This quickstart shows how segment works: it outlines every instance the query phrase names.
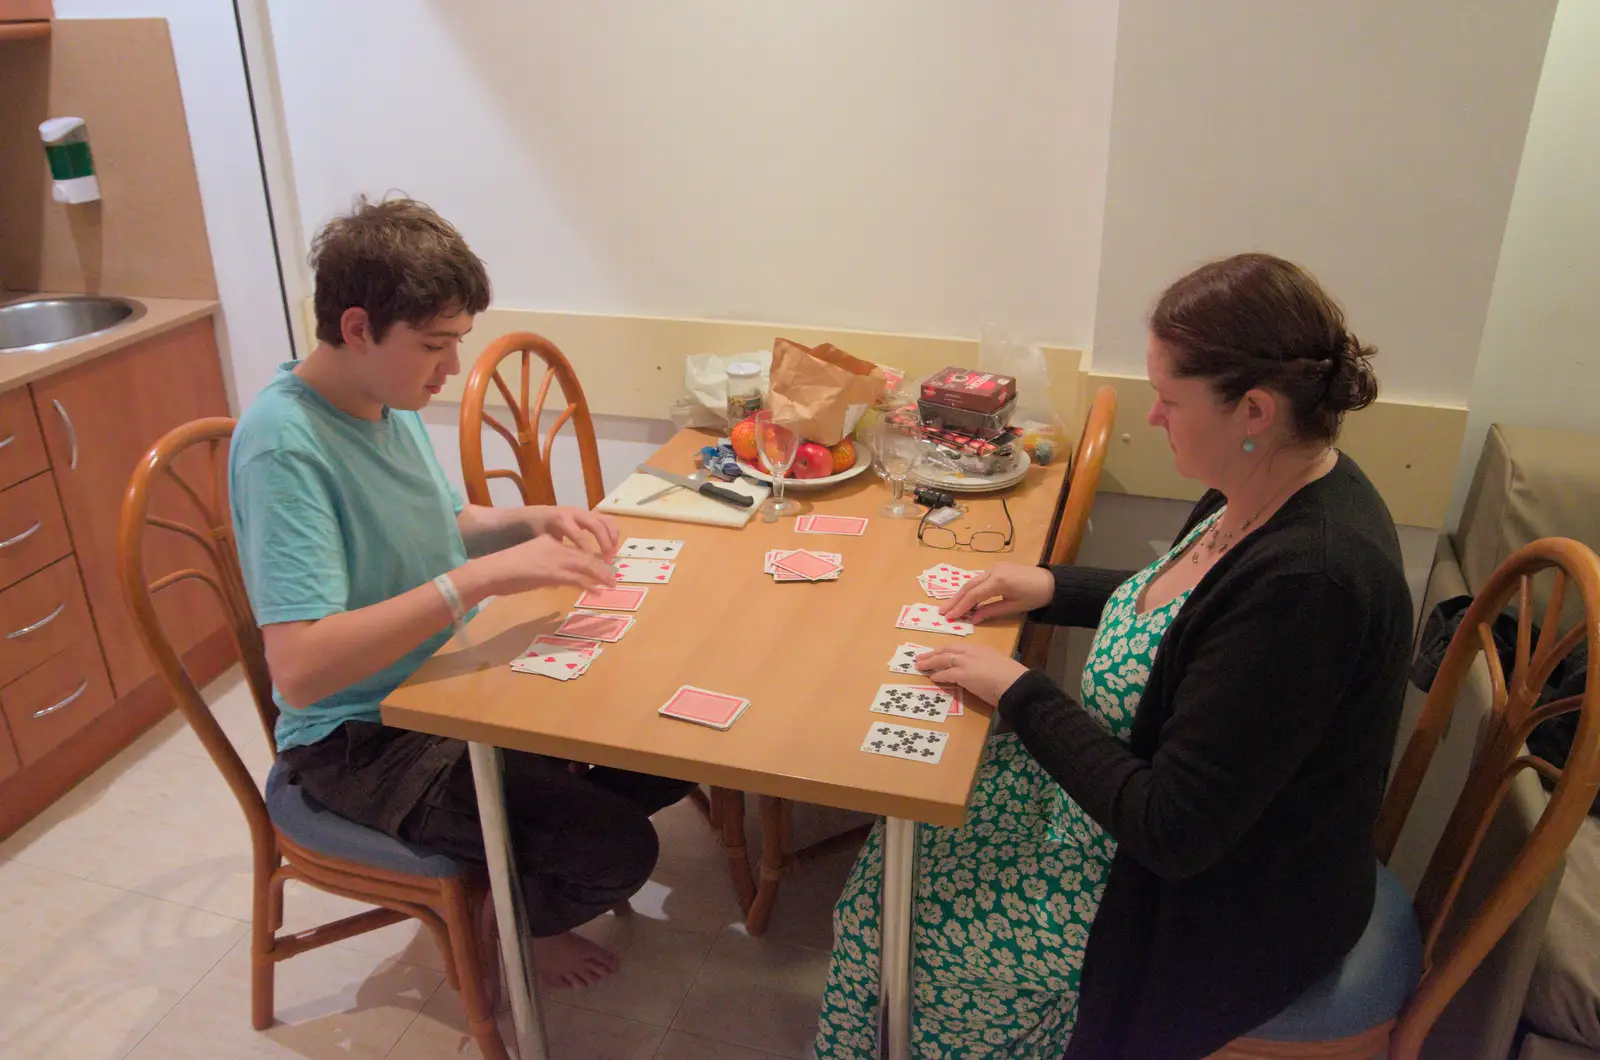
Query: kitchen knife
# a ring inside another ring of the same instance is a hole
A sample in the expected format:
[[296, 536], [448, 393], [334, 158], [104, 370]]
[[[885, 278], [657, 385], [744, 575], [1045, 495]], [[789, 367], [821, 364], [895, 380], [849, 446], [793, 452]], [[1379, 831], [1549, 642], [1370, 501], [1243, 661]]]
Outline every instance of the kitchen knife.
[[639, 464], [636, 470], [663, 480], [713, 499], [742, 508], [747, 508], [756, 503], [752, 497], [717, 485], [710, 482], [697, 482], [685, 476], [674, 474], [647, 464]]

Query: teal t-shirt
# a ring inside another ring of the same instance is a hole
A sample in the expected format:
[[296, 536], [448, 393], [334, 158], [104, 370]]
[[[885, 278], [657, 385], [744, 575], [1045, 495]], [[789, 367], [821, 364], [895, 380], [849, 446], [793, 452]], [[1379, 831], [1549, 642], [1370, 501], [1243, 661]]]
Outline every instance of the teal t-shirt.
[[[314, 620], [392, 599], [462, 564], [468, 557], [456, 520], [463, 503], [446, 479], [417, 412], [386, 409], [380, 421], [361, 420], [337, 409], [291, 372], [286, 363], [238, 421], [230, 453], [230, 500], [245, 584], [258, 625]], [[380, 703], [450, 637], [448, 624], [396, 662], [368, 678], [303, 709], [291, 708], [274, 692], [280, 711], [275, 734], [279, 750], [315, 743], [349, 719], [380, 721]]]

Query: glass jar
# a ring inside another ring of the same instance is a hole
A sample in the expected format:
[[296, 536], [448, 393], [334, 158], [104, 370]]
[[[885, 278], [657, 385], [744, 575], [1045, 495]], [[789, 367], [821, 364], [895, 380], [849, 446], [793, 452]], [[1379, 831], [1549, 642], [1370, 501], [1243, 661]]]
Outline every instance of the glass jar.
[[764, 389], [761, 378], [761, 365], [755, 362], [741, 361], [727, 365], [727, 414], [730, 427], [762, 410], [764, 401]]

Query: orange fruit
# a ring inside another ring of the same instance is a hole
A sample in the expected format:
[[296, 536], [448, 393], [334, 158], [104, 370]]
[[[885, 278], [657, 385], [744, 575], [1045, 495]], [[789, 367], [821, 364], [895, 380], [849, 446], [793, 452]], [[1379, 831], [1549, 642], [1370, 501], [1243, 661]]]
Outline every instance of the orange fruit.
[[755, 424], [753, 418], [748, 418], [735, 425], [730, 433], [730, 441], [737, 457], [748, 464], [755, 464], [758, 458]]
[[833, 458], [833, 474], [840, 474], [853, 468], [856, 462], [856, 449], [852, 440], [848, 437], [830, 448]]

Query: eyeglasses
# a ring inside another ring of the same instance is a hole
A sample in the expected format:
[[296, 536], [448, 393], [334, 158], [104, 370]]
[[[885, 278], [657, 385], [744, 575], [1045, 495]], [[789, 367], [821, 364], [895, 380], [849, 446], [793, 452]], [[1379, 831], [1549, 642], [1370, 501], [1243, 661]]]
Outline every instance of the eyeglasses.
[[1014, 534], [1014, 525], [1006, 500], [1002, 498], [1002, 507], [1007, 523], [1007, 531], [1003, 534], [996, 530], [987, 529], [976, 531], [964, 537], [945, 527], [928, 525], [927, 519], [932, 509], [919, 522], [917, 535], [919, 542], [929, 547], [948, 550], [963, 547], [982, 553], [994, 553], [1010, 550]]

